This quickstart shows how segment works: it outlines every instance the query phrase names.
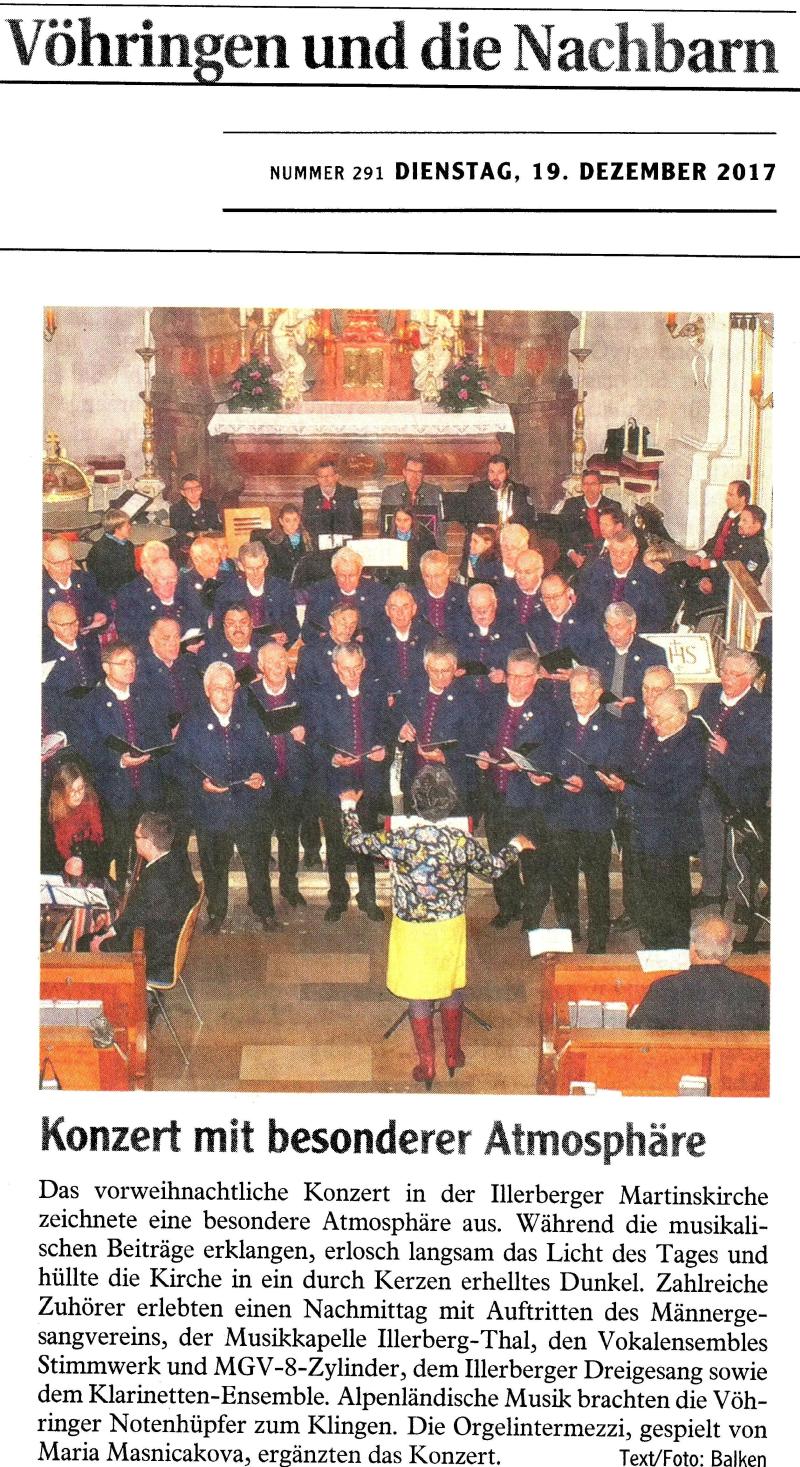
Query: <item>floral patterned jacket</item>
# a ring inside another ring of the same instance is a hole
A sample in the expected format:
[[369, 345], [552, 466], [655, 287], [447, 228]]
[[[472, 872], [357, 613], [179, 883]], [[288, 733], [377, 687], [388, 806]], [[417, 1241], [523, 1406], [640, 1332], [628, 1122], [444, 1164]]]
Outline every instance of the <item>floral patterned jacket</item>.
[[345, 811], [342, 816], [345, 842], [357, 853], [386, 859], [392, 863], [393, 887], [393, 911], [397, 917], [410, 922], [431, 922], [450, 919], [462, 915], [466, 906], [467, 877], [470, 872], [486, 880], [497, 879], [518, 857], [520, 851], [513, 845], [508, 845], [495, 854], [488, 853], [470, 834], [445, 824], [422, 823], [400, 830], [368, 834], [361, 830], [356, 811]]

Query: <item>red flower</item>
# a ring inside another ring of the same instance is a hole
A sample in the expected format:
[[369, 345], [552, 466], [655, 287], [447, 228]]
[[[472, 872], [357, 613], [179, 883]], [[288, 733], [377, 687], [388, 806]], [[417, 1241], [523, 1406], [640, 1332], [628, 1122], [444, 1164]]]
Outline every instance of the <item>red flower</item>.
[[241, 387], [241, 381], [235, 379], [232, 384], [232, 390], [235, 392], [239, 391]]
[[467, 390], [463, 389], [458, 393], [459, 399], [464, 401], [468, 400], [469, 394]]
[[260, 371], [256, 370], [250, 372], [250, 378], [253, 380], [260, 380], [262, 375]]
[[263, 395], [263, 390], [261, 387], [257, 386], [253, 388], [253, 395]]
[[468, 382], [469, 380], [468, 374], [462, 374], [461, 377], [462, 382]]
[[479, 388], [483, 391], [488, 391], [488, 383], [484, 381], [479, 383]]

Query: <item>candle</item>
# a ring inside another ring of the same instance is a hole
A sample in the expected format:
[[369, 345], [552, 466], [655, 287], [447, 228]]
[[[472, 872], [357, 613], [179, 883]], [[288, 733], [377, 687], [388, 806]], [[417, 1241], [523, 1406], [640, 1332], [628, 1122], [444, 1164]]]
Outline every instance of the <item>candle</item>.
[[460, 310], [453, 310], [452, 316], [454, 328], [459, 329], [461, 322], [461, 316], [462, 314]]
[[484, 326], [484, 319], [485, 315], [484, 310], [481, 309], [476, 311], [476, 317], [477, 329], [482, 330]]
[[145, 347], [149, 347], [151, 334], [150, 328], [151, 318], [151, 308], [145, 308], [144, 313], [144, 337], [143, 344]]
[[587, 312], [580, 312], [579, 335], [579, 340], [578, 345], [581, 350], [585, 348], [586, 332], [586, 328]]
[[668, 330], [673, 331], [677, 324], [677, 313], [669, 312], [666, 316], [666, 325]]
[[56, 321], [55, 308], [51, 307], [47, 307], [45, 311], [45, 331], [51, 338], [54, 334], [56, 329]]
[[244, 307], [239, 307], [239, 320], [240, 328], [245, 328], [247, 324], [248, 314], [248, 310]]
[[763, 373], [759, 370], [755, 370], [752, 375], [750, 394], [755, 401], [760, 402], [762, 397], [763, 387]]

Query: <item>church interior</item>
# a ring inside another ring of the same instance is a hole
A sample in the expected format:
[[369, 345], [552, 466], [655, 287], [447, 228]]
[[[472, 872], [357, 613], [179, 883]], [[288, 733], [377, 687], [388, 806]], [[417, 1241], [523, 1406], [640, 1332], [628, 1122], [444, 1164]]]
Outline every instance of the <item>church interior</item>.
[[[541, 584], [576, 611], [589, 608], [589, 575], [629, 537], [642, 572], [663, 590], [663, 615], [634, 617], [683, 702], [683, 724], [706, 737], [697, 765], [732, 758], [730, 723], [714, 723], [725, 656], [752, 668], [745, 690], [763, 717], [771, 689], [773, 318], [753, 311], [622, 312], [222, 307], [53, 307], [44, 311], [43, 464], [44, 595], [42, 824], [49, 846], [42, 865], [40, 1088], [380, 1093], [517, 1094], [767, 1094], [768, 1035], [737, 1026], [647, 1033], [625, 1025], [650, 985], [689, 944], [683, 928], [628, 919], [634, 857], [619, 833], [625, 779], [635, 809], [646, 781], [621, 765], [610, 774], [606, 869], [576, 847], [577, 907], [568, 906], [569, 876], [545, 888], [532, 945], [525, 921], [527, 890], [505, 909], [498, 881], [469, 875], [466, 904], [466, 976], [460, 1051], [440, 1051], [434, 1079], [411, 1035], [417, 996], [387, 991], [394, 870], [385, 859], [375, 863], [366, 902], [338, 911], [332, 883], [363, 878], [355, 850], [343, 848], [338, 878], [327, 855], [330, 836], [308, 785], [293, 805], [295, 862], [287, 877], [277, 823], [261, 827], [260, 852], [199, 832], [178, 803], [170, 816], [204, 896], [175, 926], [166, 979], [155, 981], [152, 938], [136, 927], [125, 951], [97, 942], [107, 918], [121, 934], [130, 891], [163, 853], [141, 810], [159, 805], [149, 783], [183, 746], [185, 719], [205, 717], [215, 674], [227, 658], [235, 694], [231, 724], [252, 692], [223, 638], [224, 607], [267, 606], [261, 625], [250, 616], [254, 678], [281, 619], [248, 582], [251, 546], [266, 548], [268, 584], [278, 576], [280, 546], [299, 550], [282, 582], [293, 630], [278, 637], [318, 744], [335, 763], [315, 699], [340, 698], [338, 648], [316, 683], [302, 677], [350, 590], [330, 560], [357, 548], [359, 585], [381, 591], [380, 608], [339, 643], [372, 674], [374, 642], [388, 627], [387, 591], [423, 589], [419, 559], [444, 556], [469, 639], [474, 587], [490, 584], [508, 648], [543, 656], [534, 629], [547, 614], [538, 589], [529, 629], [517, 605], [511, 529], [524, 528], [514, 554], [538, 552]], [[700, 839], [676, 856], [693, 918], [704, 905], [732, 926], [731, 969], [769, 983], [769, 757], [762, 751], [743, 781], [762, 790], [759, 805], [715, 795], [721, 845], [713, 864]], [[160, 624], [180, 622], [181, 657], [196, 674], [190, 712], [171, 720], [163, 749], [127, 719], [130, 708], [156, 709], [143, 673], [156, 623], [121, 616], [135, 579], [150, 595], [149, 558], [156, 545], [177, 568], [177, 585], [158, 592]], [[476, 803], [457, 806], [483, 850], [495, 852], [514, 831], [487, 808], [508, 803], [509, 780], [492, 774], [509, 749], [481, 738], [505, 682], [460, 653], [455, 677], [469, 687], [474, 752], [464, 753]], [[100, 795], [109, 861], [94, 875], [54, 838], [53, 791], [61, 770]], [[107, 788], [108, 745], [94, 762], [88, 713], [129, 648], [135, 675]], [[409, 813], [408, 750], [394, 720], [376, 831]], [[603, 695], [614, 708], [620, 749], [642, 707], [622, 693], [622, 665], [613, 653]], [[98, 544], [118, 534], [131, 563], [127, 585], [97, 586]], [[588, 651], [561, 665], [551, 650], [554, 703], [568, 721], [573, 676], [586, 672]], [[283, 745], [293, 740], [261, 719], [270, 747], [269, 799], [292, 776]], [[410, 677], [407, 662], [380, 687], [385, 726]], [[457, 632], [433, 619], [419, 655], [444, 657]], [[174, 609], [198, 570], [203, 625]], [[754, 540], [733, 556], [735, 484]], [[55, 686], [73, 644], [95, 670]], [[253, 899], [255, 859], [275, 899], [269, 910]], [[628, 616], [635, 586], [629, 569], [611, 596]], [[212, 575], [191, 554], [193, 538], [217, 547]], [[569, 502], [580, 500], [586, 540], [571, 542]], [[588, 485], [615, 508], [601, 534]], [[226, 910], [211, 911], [222, 861], [227, 878]], [[512, 778], [559, 780], [522, 760]], [[354, 785], [374, 751], [355, 743]], [[209, 802], [218, 778], [194, 764]], [[352, 524], [333, 509], [352, 488]], [[592, 637], [602, 639], [610, 622], [601, 604]], [[409, 468], [420, 473], [404, 523]], [[103, 917], [86, 893], [105, 890]], [[223, 588], [215, 616], [209, 581]], [[439, 766], [454, 762], [446, 739]]]

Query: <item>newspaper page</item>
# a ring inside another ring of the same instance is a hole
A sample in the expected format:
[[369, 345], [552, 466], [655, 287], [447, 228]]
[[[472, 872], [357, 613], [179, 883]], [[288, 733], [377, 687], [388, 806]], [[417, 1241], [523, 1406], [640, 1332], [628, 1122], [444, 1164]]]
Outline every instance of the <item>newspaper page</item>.
[[[772, 611], [791, 623], [797, 326], [797, 17], [794, 9], [62, 4], [20, 2], [0, 5], [7, 639], [4, 687], [8, 1152], [4, 1180], [9, 1458], [24, 1463], [396, 1464], [400, 1467], [518, 1467], [543, 1451], [549, 1466], [782, 1467], [794, 1459], [796, 1000], [793, 922], [796, 694], [786, 629], [773, 689]], [[40, 981], [32, 948], [39, 863]]]

